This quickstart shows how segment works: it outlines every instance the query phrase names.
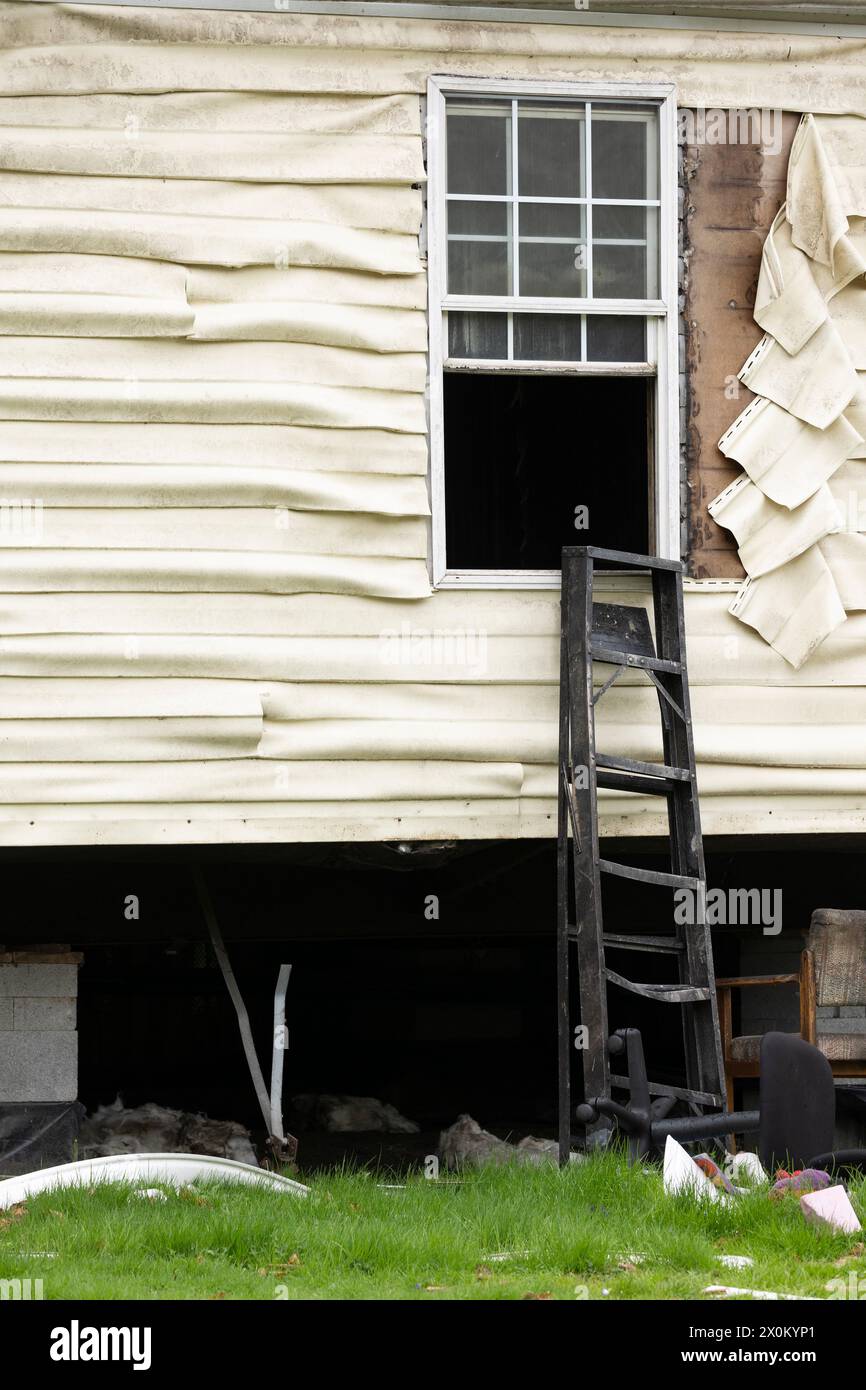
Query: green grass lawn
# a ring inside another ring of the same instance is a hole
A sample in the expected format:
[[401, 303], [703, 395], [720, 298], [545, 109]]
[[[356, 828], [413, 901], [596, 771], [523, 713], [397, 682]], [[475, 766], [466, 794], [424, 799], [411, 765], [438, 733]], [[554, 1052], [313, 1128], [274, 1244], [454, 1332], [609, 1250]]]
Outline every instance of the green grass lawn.
[[[45, 1299], [525, 1299], [697, 1299], [708, 1284], [723, 1283], [828, 1298], [827, 1281], [856, 1275], [866, 1296], [866, 1258], [857, 1237], [821, 1233], [805, 1223], [795, 1198], [772, 1202], [763, 1189], [724, 1205], [664, 1196], [659, 1168], [630, 1170], [620, 1155], [608, 1153], [560, 1172], [553, 1167], [489, 1169], [435, 1182], [412, 1176], [404, 1188], [387, 1189], [388, 1174], [344, 1171], [316, 1175], [308, 1199], [221, 1184], [173, 1193], [164, 1202], [136, 1199], [130, 1187], [107, 1184], [91, 1190], [57, 1191], [29, 1200], [23, 1208], [0, 1213], [0, 1279], [42, 1279]], [[715, 1257], [723, 1253], [753, 1256], [753, 1269], [725, 1269]], [[859, 1180], [849, 1191], [862, 1222], [866, 1223], [866, 1182]]]

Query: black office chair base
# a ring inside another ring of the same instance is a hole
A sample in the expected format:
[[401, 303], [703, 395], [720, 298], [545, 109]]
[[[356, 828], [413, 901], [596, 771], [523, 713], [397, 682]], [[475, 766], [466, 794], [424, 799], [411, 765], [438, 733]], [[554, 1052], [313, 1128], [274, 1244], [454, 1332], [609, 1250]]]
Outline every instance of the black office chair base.
[[668, 1118], [674, 1099], [651, 1100], [641, 1036], [637, 1029], [622, 1029], [607, 1039], [611, 1055], [626, 1054], [630, 1101], [624, 1105], [602, 1097], [577, 1107], [576, 1118], [584, 1125], [596, 1124], [600, 1116], [612, 1117], [627, 1139], [630, 1161], [635, 1162], [663, 1145], [668, 1135], [684, 1143], [737, 1133], [758, 1132], [758, 1153], [763, 1167], [772, 1174], [779, 1165], [789, 1169], [809, 1167], [866, 1169], [866, 1150], [832, 1151], [835, 1110], [835, 1092], [831, 1067], [819, 1049], [796, 1035], [771, 1032], [762, 1039], [760, 1066], [760, 1103], [759, 1110], [715, 1113]]

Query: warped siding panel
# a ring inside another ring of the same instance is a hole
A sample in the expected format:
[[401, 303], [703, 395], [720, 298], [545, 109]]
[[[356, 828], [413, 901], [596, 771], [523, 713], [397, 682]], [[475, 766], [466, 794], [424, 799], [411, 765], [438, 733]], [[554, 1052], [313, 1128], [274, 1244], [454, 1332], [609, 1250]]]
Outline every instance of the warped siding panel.
[[170, 592], [282, 594], [335, 593], [408, 599], [429, 594], [427, 563], [415, 560], [346, 557], [329, 555], [283, 555], [253, 552], [72, 550], [56, 552], [44, 550], [0, 549], [0, 591], [28, 593], [83, 592], [166, 591]]
[[[247, 135], [279, 134], [290, 139], [305, 133], [320, 138], [333, 135], [382, 135], [394, 137], [420, 136], [420, 106], [411, 96], [393, 95], [373, 100], [362, 97], [340, 97], [327, 93], [304, 95], [280, 93], [212, 91], [208, 92], [168, 92], [155, 95], [107, 94], [88, 95], [0, 97], [0, 129], [62, 129], [64, 139], [73, 139], [83, 132], [106, 131], [120, 133], [133, 146], [142, 133], [213, 135], [217, 132]], [[288, 177], [294, 182], [294, 160]]]
[[134, 339], [50, 338], [39, 340], [29, 337], [0, 337], [0, 372], [4, 377], [111, 383], [116, 394], [123, 396], [123, 386], [162, 382], [223, 383], [230, 389], [253, 383], [308, 384], [317, 386], [413, 393], [424, 392], [425, 358], [419, 353], [380, 354], [311, 344], [254, 342], [239, 350], [233, 343], [156, 342]]
[[64, 211], [87, 211], [103, 218], [125, 214], [147, 222], [154, 232], [176, 226], [176, 218], [196, 231], [195, 241], [210, 240], [219, 229], [220, 221], [263, 223], [271, 230], [274, 245], [280, 245], [279, 228], [285, 222], [313, 222], [412, 235], [417, 227], [421, 203], [420, 189], [399, 185], [358, 185], [248, 184], [219, 181], [173, 179], [163, 180], [98, 176], [56, 175], [6, 170], [3, 176], [5, 207], [50, 213], [55, 223]]
[[[256, 266], [231, 269], [209, 266], [190, 266], [187, 279], [189, 303], [233, 303], [245, 305], [280, 302], [309, 302], [333, 305], [362, 305], [380, 308], [408, 308], [427, 310], [426, 276], [418, 273], [381, 275], [336, 269], [309, 268], [282, 264], [278, 266]], [[414, 235], [416, 239], [420, 221], [420, 202], [416, 210]]]
[[388, 392], [362, 388], [329, 387], [277, 382], [204, 382], [180, 383], [132, 379], [126, 383], [94, 380], [7, 378], [0, 381], [0, 414], [7, 419], [33, 420], [132, 421], [140, 423], [205, 423], [294, 424], [332, 429], [391, 429], [404, 433], [422, 433], [425, 421], [423, 397], [407, 392]]
[[0, 763], [76, 763], [81, 761], [115, 763], [156, 762], [197, 759], [238, 759], [255, 756], [261, 733], [260, 719], [177, 718], [139, 719], [91, 717], [79, 719], [64, 716], [57, 719], [32, 720], [25, 717], [0, 721]]
[[288, 762], [211, 760], [160, 765], [151, 763], [49, 763], [5, 764], [2, 771], [8, 802], [57, 804], [66, 801], [76, 804], [160, 802], [170, 804], [187, 795], [192, 802], [236, 803], [240, 784], [247, 802], [279, 802], [280, 796], [301, 802], [330, 802], [344, 807], [349, 782], [357, 800], [375, 802], [518, 797], [524, 773], [519, 763], [389, 761], [360, 763], [333, 761]]
[[261, 699], [253, 683], [241, 681], [184, 680], [180, 679], [135, 681], [60, 679], [40, 681], [3, 676], [0, 680], [0, 721], [22, 719], [56, 721], [65, 718], [74, 720], [89, 717], [95, 719], [200, 718], [257, 720], [261, 719]]
[[427, 524], [413, 519], [389, 518], [335, 511], [320, 512], [301, 510], [290, 513], [285, 508], [205, 507], [126, 508], [117, 507], [53, 507], [46, 509], [40, 541], [48, 550], [93, 548], [126, 553], [133, 548], [158, 551], [179, 550], [279, 552], [287, 555], [324, 554], [425, 559]]
[[339, 228], [328, 223], [304, 220], [264, 223], [255, 217], [201, 221], [193, 216], [158, 219], [154, 224], [137, 212], [103, 212], [96, 218], [91, 211], [0, 208], [0, 238], [4, 247], [12, 251], [135, 256], [195, 264], [234, 267], [273, 265], [276, 259], [287, 266], [368, 272], [385, 275], [389, 272], [413, 277], [419, 273], [416, 238], [398, 233], [376, 233], [363, 228]]
[[424, 480], [416, 477], [398, 478], [375, 474], [299, 472], [290, 473], [254, 466], [134, 465], [0, 463], [0, 494], [33, 497], [50, 496], [55, 508], [181, 508], [193, 502], [200, 508], [290, 507], [295, 510], [318, 512], [352, 512], [402, 517], [429, 515], [429, 500]]
[[331, 431], [302, 426], [181, 423], [149, 422], [147, 430], [128, 422], [98, 422], [0, 421], [0, 456], [9, 463], [44, 462], [143, 464], [178, 464], [232, 466], [250, 458], [258, 468], [393, 474], [427, 474], [426, 438], [378, 429]]
[[474, 21], [471, 25], [459, 22], [308, 15], [232, 14], [159, 9], [112, 9], [12, 4], [0, 10], [16, 54], [0, 54], [0, 87], [11, 95], [124, 91], [145, 93], [235, 91], [388, 95], [422, 91], [428, 74], [443, 72], [476, 76], [533, 76], [537, 78], [634, 80], [637, 67], [644, 82], [676, 82], [682, 105], [775, 107], [801, 111], [858, 111], [866, 42], [861, 38], [846, 41], [813, 35], [715, 33], [711, 30], [616, 28]]

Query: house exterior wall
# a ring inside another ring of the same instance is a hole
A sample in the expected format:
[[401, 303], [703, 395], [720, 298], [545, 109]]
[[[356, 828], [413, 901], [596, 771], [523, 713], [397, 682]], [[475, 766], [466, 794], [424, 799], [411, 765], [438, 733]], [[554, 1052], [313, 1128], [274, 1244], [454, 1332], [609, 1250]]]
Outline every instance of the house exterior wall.
[[[550, 591], [431, 591], [428, 574], [425, 268], [419, 249], [424, 173], [420, 101], [432, 73], [585, 79], [641, 78], [678, 83], [682, 105], [783, 104], [789, 110], [852, 109], [865, 46], [813, 38], [311, 16], [5, 4], [0, 11], [7, 48], [0, 55], [0, 499], [6, 498], [0, 559], [0, 840], [9, 845], [549, 836], [555, 828], [558, 595]], [[852, 617], [798, 673], [727, 613], [732, 586], [720, 580], [687, 585], [689, 657], [705, 832], [862, 831], [866, 822], [866, 617]], [[656, 705], [630, 672], [605, 696], [601, 733], [609, 749], [652, 757]], [[665, 831], [657, 804], [602, 795], [602, 831], [637, 836]], [[621, 580], [609, 593], [642, 602], [642, 588]]]

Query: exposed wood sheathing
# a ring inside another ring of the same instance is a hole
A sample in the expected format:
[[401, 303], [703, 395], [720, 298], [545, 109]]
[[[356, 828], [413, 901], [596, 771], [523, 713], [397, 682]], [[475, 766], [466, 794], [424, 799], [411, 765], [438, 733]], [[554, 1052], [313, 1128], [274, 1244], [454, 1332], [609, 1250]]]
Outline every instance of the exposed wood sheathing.
[[788, 156], [798, 122], [797, 116], [779, 113], [779, 150], [752, 143], [703, 143], [686, 147], [687, 268], [685, 308], [689, 383], [689, 410], [687, 444], [689, 503], [689, 572], [696, 578], [742, 578], [744, 573], [732, 535], [712, 519], [706, 505], [742, 471], [719, 451], [717, 441], [753, 396], [737, 378], [740, 367], [760, 339], [762, 330], [754, 322], [754, 307], [764, 239], [785, 196]]
[[[5, 50], [0, 59], [0, 496], [10, 501], [0, 557], [0, 843], [21, 844], [549, 836], [554, 830], [558, 597], [555, 593], [429, 592], [427, 557], [424, 274], [418, 248], [423, 172], [419, 95], [432, 71], [681, 81], [684, 101], [733, 102], [784, 79], [790, 102], [842, 101], [863, 67], [860, 47], [830, 45], [822, 41], [596, 30], [55, 6], [0, 5]], [[720, 833], [863, 829], [866, 817], [863, 685], [866, 619], [855, 616], [824, 644], [806, 673], [796, 672], [728, 614], [729, 593], [693, 590], [686, 602], [704, 827]], [[652, 695], [631, 672], [605, 698], [602, 742], [643, 757], [651, 753]], [[662, 831], [659, 806], [604, 797], [603, 828], [628, 835]]]

